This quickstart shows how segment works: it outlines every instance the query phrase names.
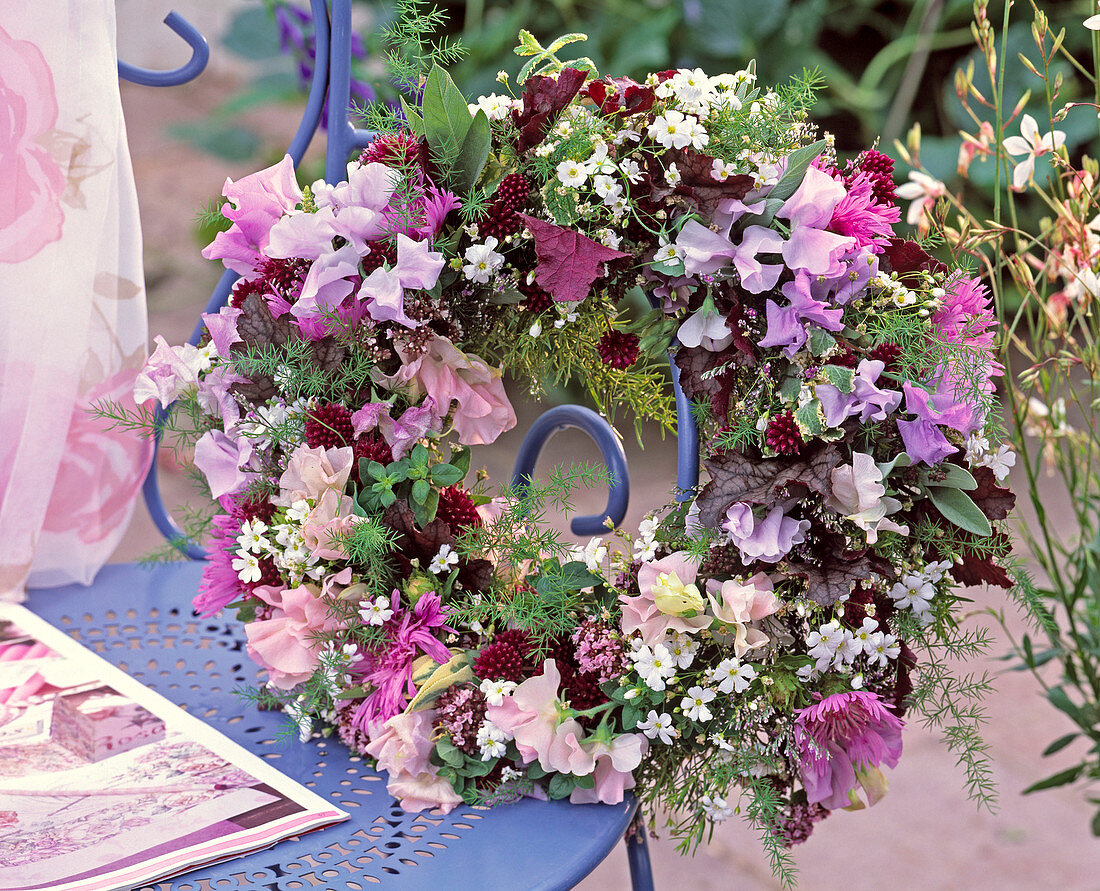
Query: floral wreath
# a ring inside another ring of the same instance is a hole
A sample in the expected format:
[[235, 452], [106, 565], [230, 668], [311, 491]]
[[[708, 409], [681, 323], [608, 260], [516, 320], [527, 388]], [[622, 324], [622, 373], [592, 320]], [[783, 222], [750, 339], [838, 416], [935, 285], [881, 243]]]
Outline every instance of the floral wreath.
[[[379, 135], [339, 183], [298, 187], [290, 159], [225, 186], [224, 228], [204, 252], [241, 276], [223, 310], [206, 315], [201, 346], [169, 347], [162, 338], [137, 384], [136, 399], [175, 406], [172, 423], [194, 439], [194, 462], [222, 510], [211, 521], [208, 562], [194, 607], [205, 616], [229, 607], [245, 624], [249, 653], [269, 674], [257, 698], [287, 710], [305, 737], [329, 731], [390, 774], [388, 789], [409, 810], [534, 797], [617, 804], [628, 790], [669, 813], [672, 832], [690, 849], [743, 798], [779, 873], [790, 877], [785, 852], [833, 810], [875, 803], [899, 757], [906, 710], [946, 719], [973, 792], [989, 791], [964, 687], [942, 663], [974, 646], [958, 624], [952, 583], [1011, 586], [1003, 522], [1014, 500], [1001, 484], [1014, 457], [997, 439], [993, 316], [983, 284], [899, 235], [891, 159], [871, 149], [844, 163], [806, 120], [815, 84], [800, 80], [777, 91], [758, 89], [752, 69], [710, 77], [699, 69], [658, 72], [642, 82], [598, 75], [587, 60], [567, 64], [523, 34], [521, 93], [466, 100], [440, 66], [424, 78], [419, 105], [372, 112]], [[580, 467], [490, 498], [482, 478], [467, 484], [472, 452], [517, 423], [501, 378], [506, 372], [531, 387], [573, 380], [604, 410], [673, 425], [671, 390], [661, 364], [671, 351], [700, 435], [704, 481], [628, 532], [569, 546], [539, 523], [547, 505], [567, 505], [572, 487], [599, 483], [600, 474]]]

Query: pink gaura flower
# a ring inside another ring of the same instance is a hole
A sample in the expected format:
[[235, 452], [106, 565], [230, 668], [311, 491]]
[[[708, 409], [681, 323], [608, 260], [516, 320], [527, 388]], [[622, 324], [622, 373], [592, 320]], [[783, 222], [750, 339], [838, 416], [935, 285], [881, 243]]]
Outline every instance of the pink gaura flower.
[[828, 809], [859, 809], [865, 806], [858, 796], [858, 789], [862, 787], [867, 797], [867, 804], [874, 805], [885, 793], [887, 784], [879, 765], [896, 766], [902, 751], [901, 730], [903, 723], [874, 692], [854, 691], [831, 695], [797, 712], [794, 735], [800, 758], [799, 772], [810, 804], [819, 803]]
[[684, 585], [694, 584], [698, 571], [698, 562], [683, 552], [676, 552], [660, 560], [643, 563], [638, 572], [639, 596], [620, 595], [619, 600], [622, 606], [621, 626], [624, 633], [629, 634], [639, 631], [644, 644], [652, 645], [660, 642], [668, 631], [673, 631], [691, 634], [711, 624], [711, 617], [703, 615], [690, 616], [665, 614], [657, 605], [655, 589], [661, 576], [666, 575]]
[[918, 170], [911, 170], [908, 175], [908, 182], [897, 187], [896, 192], [897, 197], [911, 202], [906, 215], [906, 222], [910, 225], [917, 226], [920, 233], [927, 233], [930, 228], [930, 212], [935, 206], [938, 200], [946, 194], [946, 186], [942, 182]]
[[453, 427], [461, 444], [468, 445], [488, 444], [516, 424], [516, 416], [505, 392], [500, 369], [493, 368], [476, 356], [463, 353], [447, 338], [436, 335], [429, 343], [426, 351], [414, 359], [399, 351], [403, 364], [395, 374], [382, 380], [388, 387], [405, 389], [408, 396], [415, 402], [428, 393], [433, 399], [435, 416], [441, 420], [453, 411]]
[[1033, 177], [1036, 160], [1046, 154], [1055, 152], [1065, 145], [1065, 132], [1056, 129], [1044, 135], [1040, 135], [1037, 123], [1031, 115], [1025, 113], [1021, 120], [1020, 128], [1021, 136], [1006, 137], [1003, 144], [1006, 152], [1014, 156], [1023, 156], [1023, 160], [1014, 167], [1012, 188], [1016, 191], [1023, 191]]
[[558, 696], [561, 677], [554, 659], [546, 659], [542, 673], [521, 682], [509, 697], [505, 697], [501, 705], [487, 707], [486, 719], [513, 736], [526, 765], [537, 759], [544, 770], [571, 773], [575, 767], [582, 770], [587, 757], [579, 741], [584, 734], [583, 728], [575, 718], [570, 717], [565, 704]]

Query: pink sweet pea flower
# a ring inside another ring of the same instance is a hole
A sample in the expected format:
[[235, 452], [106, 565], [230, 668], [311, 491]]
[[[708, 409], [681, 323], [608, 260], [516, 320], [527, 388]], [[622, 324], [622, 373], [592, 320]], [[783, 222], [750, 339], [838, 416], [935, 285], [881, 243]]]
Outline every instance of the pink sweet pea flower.
[[402, 773], [416, 775], [433, 770], [429, 758], [435, 746], [431, 739], [436, 712], [433, 708], [409, 713], [402, 713], [391, 718], [370, 734], [370, 742], [365, 751], [377, 760], [377, 769], [387, 771], [393, 776]]
[[156, 347], [135, 379], [133, 392], [134, 402], [141, 404], [154, 397], [165, 409], [181, 394], [198, 383], [200, 373], [208, 369], [211, 363], [209, 357], [192, 344], [171, 347], [160, 334], [153, 339]]
[[601, 739], [597, 736], [583, 744], [584, 754], [591, 759], [593, 767], [581, 773], [574, 769], [574, 775], [586, 775], [593, 772], [595, 784], [592, 789], [574, 788], [569, 801], [574, 804], [595, 803], [618, 804], [623, 801], [625, 791], [634, 787], [635, 783], [632, 771], [637, 768], [648, 749], [648, 740], [641, 734], [620, 734], [609, 743]]
[[491, 443], [501, 434], [515, 425], [516, 417], [504, 389], [501, 370], [491, 367], [477, 356], [464, 354], [445, 337], [435, 336], [429, 343], [426, 351], [413, 359], [399, 351], [403, 364], [395, 374], [383, 380], [386, 385], [396, 389], [404, 385], [410, 399], [415, 400], [428, 393], [435, 399], [434, 410], [437, 418], [443, 420], [453, 410], [453, 427], [462, 445], [478, 445]]
[[317, 500], [329, 489], [342, 493], [349, 478], [354, 460], [354, 450], [350, 447], [333, 448], [309, 447], [301, 444], [293, 453], [286, 469], [280, 478], [280, 494], [271, 501], [282, 506], [291, 506], [297, 501], [306, 499]]
[[421, 405], [408, 408], [399, 419], [394, 419], [388, 413], [381, 416], [378, 422], [378, 428], [389, 447], [394, 460], [399, 460], [411, 451], [412, 447], [430, 432], [439, 432], [442, 428], [442, 422], [436, 410], [436, 401], [429, 395]]
[[729, 535], [730, 541], [738, 547], [743, 561], [748, 564], [758, 560], [769, 563], [777, 563], [796, 545], [802, 543], [811, 524], [808, 520], [796, 520], [786, 516], [784, 505], [772, 507], [763, 519], [756, 519], [751, 505], [739, 502], [729, 506], [723, 527]]
[[619, 600], [622, 606], [621, 628], [626, 635], [638, 631], [644, 643], [651, 646], [660, 642], [669, 630], [690, 634], [710, 625], [712, 619], [704, 614], [693, 617], [666, 614], [656, 605], [655, 590], [661, 575], [667, 575], [684, 585], [694, 584], [698, 571], [698, 562], [683, 552], [676, 552], [660, 560], [643, 563], [638, 572], [640, 594], [636, 596], [620, 595]]
[[520, 683], [510, 696], [505, 696], [500, 706], [488, 705], [486, 719], [513, 736], [525, 764], [537, 759], [543, 770], [570, 773], [576, 761], [583, 765], [584, 756], [578, 740], [585, 733], [577, 720], [567, 716], [566, 707], [558, 695], [561, 678], [554, 659], [546, 659], [543, 666], [543, 673]]
[[295, 588], [259, 586], [253, 589], [253, 595], [275, 608], [271, 618], [252, 622], [246, 625], [247, 649], [254, 660], [269, 671], [268, 683], [280, 689], [290, 689], [308, 679], [317, 670], [320, 645], [315, 636], [317, 631], [332, 631], [339, 627], [321, 596], [321, 591], [313, 584], [302, 584]]
[[208, 259], [222, 259], [225, 266], [247, 278], [252, 276], [268, 245], [270, 232], [275, 223], [302, 201], [302, 193], [298, 187], [291, 157], [287, 154], [281, 161], [271, 167], [245, 177], [235, 183], [227, 178], [222, 193], [230, 201], [222, 207], [222, 214], [233, 223], [229, 230], [217, 234], [214, 240], [201, 254]]
[[879, 531], [894, 531], [908, 536], [908, 526], [899, 526], [886, 516], [902, 508], [899, 501], [886, 495], [883, 475], [870, 454], [855, 451], [851, 465], [842, 464], [831, 471], [831, 492], [825, 503], [826, 507], [853, 522], [867, 533], [867, 543], [876, 544]]
[[903, 723], [892, 713], [890, 705], [881, 701], [877, 694], [867, 691], [854, 691], [831, 695], [806, 708], [798, 710], [795, 723], [795, 737], [800, 759], [799, 771], [810, 804], [819, 803], [828, 809], [859, 809], [865, 806], [856, 793], [862, 787], [871, 806], [885, 794], [886, 784], [880, 765], [896, 767], [902, 751], [901, 730]]
[[437, 808], [445, 815], [464, 800], [454, 791], [453, 787], [446, 779], [436, 776], [434, 765], [432, 770], [415, 775], [404, 773], [391, 777], [387, 785], [387, 792], [398, 800], [403, 810], [410, 812], [415, 812]]
[[351, 246], [345, 246], [336, 251], [325, 253], [313, 262], [304, 280], [299, 298], [290, 309], [290, 313], [298, 320], [312, 319], [336, 310], [354, 289], [353, 279], [359, 275], [359, 256]]
[[351, 416], [355, 436], [357, 437], [366, 432], [372, 431], [378, 427], [381, 417], [387, 414], [390, 407], [389, 403], [381, 402], [379, 403], [369, 403], [365, 405]]
[[750, 627], [749, 623], [763, 618], [776, 612], [780, 604], [774, 594], [771, 579], [764, 573], [757, 573], [744, 584], [732, 579], [720, 583], [714, 579], [707, 580], [706, 587], [713, 615], [720, 621], [735, 628], [735, 654], [740, 660], [747, 651], [766, 645], [769, 639], [760, 629]]
[[361, 518], [354, 515], [352, 499], [332, 489], [327, 489], [305, 519], [302, 528], [303, 541], [313, 557], [326, 560], [346, 560], [348, 556], [333, 540], [333, 536], [348, 532]]
[[332, 252], [332, 240], [337, 234], [338, 227], [332, 207], [319, 209], [316, 213], [297, 212], [289, 213], [276, 222], [270, 232], [268, 245], [265, 254], [270, 257], [285, 259], [293, 257], [314, 260]]
[[219, 357], [226, 359], [230, 358], [232, 345], [242, 340], [237, 330], [237, 320], [242, 311], [239, 307], [225, 306], [217, 313], [203, 313], [201, 317], [205, 326], [210, 333], [212, 341]]

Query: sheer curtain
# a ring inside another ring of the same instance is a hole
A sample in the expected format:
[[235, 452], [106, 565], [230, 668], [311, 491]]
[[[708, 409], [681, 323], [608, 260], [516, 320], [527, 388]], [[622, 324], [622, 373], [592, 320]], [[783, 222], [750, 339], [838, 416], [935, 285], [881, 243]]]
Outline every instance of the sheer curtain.
[[126, 531], [149, 453], [149, 444], [132, 434], [109, 430], [86, 409], [106, 397], [125, 401], [145, 357], [147, 330], [138, 210], [119, 96], [116, 66], [114, 0], [0, 0], [0, 267], [0, 599], [21, 599], [26, 585], [44, 586], [90, 581]]

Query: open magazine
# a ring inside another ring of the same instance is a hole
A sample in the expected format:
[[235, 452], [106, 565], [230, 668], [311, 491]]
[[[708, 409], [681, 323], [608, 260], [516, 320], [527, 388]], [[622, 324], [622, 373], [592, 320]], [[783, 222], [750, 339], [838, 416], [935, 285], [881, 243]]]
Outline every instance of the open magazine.
[[347, 819], [346, 814], [116, 668], [22, 607], [0, 602], [0, 891], [108, 891], [131, 887], [271, 845], [280, 840]]

